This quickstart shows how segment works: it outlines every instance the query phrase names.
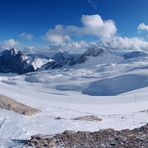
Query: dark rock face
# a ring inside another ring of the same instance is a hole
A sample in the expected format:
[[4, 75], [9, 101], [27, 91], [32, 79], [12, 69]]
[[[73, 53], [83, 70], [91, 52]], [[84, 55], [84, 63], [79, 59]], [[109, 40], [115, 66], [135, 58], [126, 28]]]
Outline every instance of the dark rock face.
[[147, 148], [148, 146], [148, 123], [147, 125], [137, 128], [133, 130], [128, 130], [116, 131], [112, 129], [101, 130], [96, 132], [82, 132], [66, 131], [61, 134], [58, 134], [54, 136], [53, 137], [49, 136], [38, 135], [32, 136], [30, 140], [28, 140], [26, 145], [29, 146], [43, 148], [49, 148], [47, 147], [54, 148], [58, 148], [62, 147], [67, 148]]
[[25, 57], [20, 51], [18, 52], [14, 49], [10, 49], [12, 50], [4, 50], [0, 55], [0, 72], [5, 73], [9, 73], [9, 72], [21, 74], [34, 71], [34, 69], [32, 65], [28, 64], [26, 60], [25, 61]]
[[96, 46], [92, 46], [90, 47], [85, 51], [87, 52], [85, 52], [79, 57], [74, 61], [71, 63], [71, 65], [84, 63], [89, 59], [87, 58], [91, 56], [94, 57], [101, 56], [107, 52], [110, 52], [108, 51], [104, 48], [101, 48]]

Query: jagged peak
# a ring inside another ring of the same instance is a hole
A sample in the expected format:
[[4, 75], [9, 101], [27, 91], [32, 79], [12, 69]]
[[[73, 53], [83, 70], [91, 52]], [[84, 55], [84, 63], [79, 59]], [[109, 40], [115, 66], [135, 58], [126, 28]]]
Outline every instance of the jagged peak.
[[16, 55], [18, 53], [17, 49], [13, 48], [11, 49], [10, 50], [10, 54], [12, 55]]
[[99, 55], [110, 53], [111, 53], [111, 50], [103, 45], [101, 44], [94, 44], [96, 45], [92, 45], [88, 47], [87, 48], [87, 49], [84, 54], [87, 56], [95, 56], [95, 57]]

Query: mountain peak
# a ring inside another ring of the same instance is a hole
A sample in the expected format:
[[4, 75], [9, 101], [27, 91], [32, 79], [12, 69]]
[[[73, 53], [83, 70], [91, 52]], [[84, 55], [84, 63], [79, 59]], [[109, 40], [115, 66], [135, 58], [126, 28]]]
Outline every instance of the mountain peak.
[[10, 49], [10, 54], [12, 55], [16, 55], [18, 53], [16, 49], [15, 48], [11, 48], [13, 49]]
[[88, 47], [85, 53], [83, 53], [87, 56], [92, 56], [97, 57], [95, 56], [101, 55], [107, 52], [109, 52], [109, 50], [108, 50], [104, 47], [102, 47], [93, 45], [89, 47]]

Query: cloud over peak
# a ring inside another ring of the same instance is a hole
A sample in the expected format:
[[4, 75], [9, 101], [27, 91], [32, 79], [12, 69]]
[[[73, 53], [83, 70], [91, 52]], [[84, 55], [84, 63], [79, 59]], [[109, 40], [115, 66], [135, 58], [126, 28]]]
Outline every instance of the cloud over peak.
[[112, 48], [118, 50], [142, 50], [147, 51], [148, 47], [148, 42], [143, 40], [143, 39], [136, 37], [129, 38], [127, 37], [115, 36], [112, 38], [106, 39], [102, 41], [104, 44], [110, 48]]

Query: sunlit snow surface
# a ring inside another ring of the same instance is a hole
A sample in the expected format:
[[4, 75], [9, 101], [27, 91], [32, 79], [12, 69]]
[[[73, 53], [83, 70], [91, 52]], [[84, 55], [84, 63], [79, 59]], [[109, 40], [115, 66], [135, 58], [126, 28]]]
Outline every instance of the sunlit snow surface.
[[[104, 61], [101, 63], [96, 64], [96, 59], [94, 57], [95, 64], [92, 64], [93, 60], [88, 61], [88, 63], [77, 65], [73, 67], [54, 70], [41, 71], [27, 74], [26, 75], [2, 74], [0, 76], [0, 94], [8, 96], [27, 105], [40, 109], [41, 113], [30, 117], [21, 115], [10, 111], [0, 110], [0, 147], [6, 147], [15, 144], [10, 140], [27, 139], [32, 135], [37, 134], [47, 134], [49, 135], [62, 132], [65, 130], [95, 131], [104, 128], [113, 128], [119, 130], [129, 128], [131, 129], [148, 123], [148, 112], [140, 112], [148, 109], [148, 58], [126, 60], [120, 59], [105, 63]], [[75, 117], [85, 116], [86, 115], [95, 115], [104, 120], [99, 122], [93, 121], [75, 121], [71, 119]], [[61, 116], [61, 120], [54, 119]]]

